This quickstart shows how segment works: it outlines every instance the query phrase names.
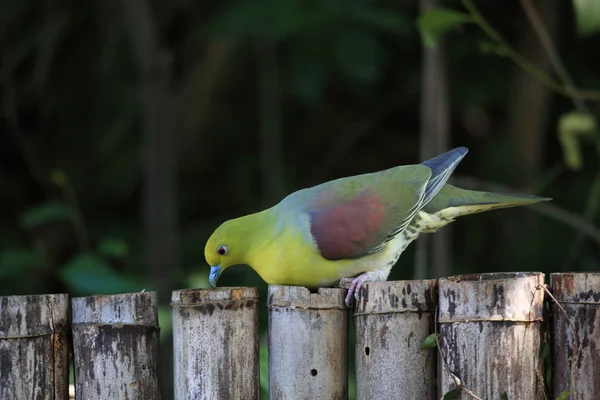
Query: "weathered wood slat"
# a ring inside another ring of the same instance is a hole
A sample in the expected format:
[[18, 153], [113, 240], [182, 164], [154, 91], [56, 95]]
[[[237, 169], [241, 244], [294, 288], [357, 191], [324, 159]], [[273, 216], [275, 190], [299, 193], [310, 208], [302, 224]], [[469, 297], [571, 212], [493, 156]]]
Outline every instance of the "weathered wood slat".
[[259, 373], [258, 322], [258, 292], [256, 288], [242, 287], [238, 288], [196, 289], [173, 291], [172, 298], [174, 365], [174, 399], [182, 399], [206, 400], [213, 399], [233, 399], [258, 400], [260, 387]]
[[29, 399], [44, 400], [65, 399], [68, 395], [68, 294], [51, 294], [49, 295], [14, 296], [0, 297], [0, 399]]
[[75, 390], [77, 399], [94, 400], [112, 399], [117, 400], [160, 400], [160, 389], [158, 375], [158, 356], [159, 334], [156, 292], [141, 292], [137, 293], [75, 298], [72, 300], [73, 316], [72, 328], [73, 334], [75, 377]]
[[576, 400], [590, 400], [600, 398], [600, 273], [552, 273], [551, 278], [551, 286], [553, 295], [561, 306], [552, 302], [553, 321], [552, 326], [553, 350], [553, 398], [558, 397], [564, 390], [569, 390], [570, 394], [569, 399]]
[[436, 349], [421, 349], [422, 343], [433, 330], [433, 319], [435, 312], [435, 280], [413, 280], [406, 281], [367, 282], [362, 286], [360, 299], [355, 307], [354, 320], [356, 328], [355, 351], [357, 399], [391, 399], [400, 397], [410, 399], [436, 399]]
[[269, 286], [268, 298], [269, 320], [269, 382], [271, 399], [318, 399], [335, 400], [347, 398], [348, 310], [344, 304], [345, 289], [319, 289], [318, 293], [310, 293], [306, 288], [287, 286]]
[[[439, 372], [438, 387], [440, 396], [457, 387], [454, 373], [464, 386], [483, 399], [502, 399], [505, 393], [508, 399], [544, 399], [544, 395], [540, 357], [542, 318], [544, 293], [543, 286], [545, 276], [541, 273], [491, 273], [457, 276], [440, 279], [438, 284], [439, 302], [439, 335], [440, 351], [445, 359], [446, 367], [443, 360], [438, 360]], [[471, 398], [463, 393], [462, 398]]]

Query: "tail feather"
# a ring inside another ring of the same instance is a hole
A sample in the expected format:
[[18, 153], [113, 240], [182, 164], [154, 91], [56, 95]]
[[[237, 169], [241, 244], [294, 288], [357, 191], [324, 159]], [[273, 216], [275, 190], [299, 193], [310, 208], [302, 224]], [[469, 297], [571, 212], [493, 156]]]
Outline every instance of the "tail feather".
[[445, 185], [438, 193], [422, 210], [428, 213], [434, 214], [453, 219], [459, 216], [468, 215], [495, 209], [514, 207], [527, 205], [543, 201], [548, 201], [552, 198], [541, 197], [529, 195], [496, 193], [492, 192], [477, 191], [458, 188], [451, 185]]
[[430, 168], [432, 172], [431, 178], [427, 184], [423, 201], [423, 204], [426, 204], [434, 198], [439, 191], [443, 188], [451, 174], [459, 163], [469, 151], [466, 147], [458, 147], [437, 156], [422, 163], [424, 165]]

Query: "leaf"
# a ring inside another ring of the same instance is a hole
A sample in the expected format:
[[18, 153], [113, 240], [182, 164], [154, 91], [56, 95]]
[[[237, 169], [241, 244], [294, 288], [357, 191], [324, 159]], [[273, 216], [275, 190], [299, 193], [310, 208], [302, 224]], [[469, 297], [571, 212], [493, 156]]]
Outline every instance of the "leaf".
[[117, 273], [102, 259], [92, 254], [86, 253], [82, 253], [70, 261], [60, 272], [60, 276], [71, 291], [87, 294], [104, 294], [125, 293], [138, 292], [141, 288], [129, 279]]
[[71, 210], [65, 203], [57, 201], [50, 201], [30, 209], [24, 213], [21, 217], [20, 225], [22, 229], [31, 230], [47, 224], [69, 220], [71, 218], [72, 214]]
[[214, 35], [223, 35], [244, 38], [257, 35], [265, 35], [276, 40], [286, 39], [301, 31], [326, 22], [326, 17], [316, 9], [306, 9], [299, 2], [272, 0], [261, 2], [246, 2], [236, 3], [213, 20], [208, 26], [209, 32]]
[[551, 387], [552, 383], [552, 368], [551, 364], [550, 364], [546, 366], [546, 385], [550, 387]]
[[64, 187], [68, 182], [69, 180], [67, 175], [64, 171], [64, 170], [58, 168], [53, 170], [52, 171], [50, 175], [50, 180], [55, 184], [60, 187]]
[[43, 262], [43, 254], [39, 251], [28, 248], [10, 248], [3, 251], [0, 255], [0, 277], [4, 278], [11, 276], [25, 273], [31, 269], [42, 266]]
[[575, 19], [579, 36], [583, 37], [592, 35], [600, 31], [600, 2], [597, 0], [573, 0]]
[[168, 306], [158, 306], [158, 321], [160, 329], [160, 341], [162, 342], [167, 339], [170, 335], [172, 331], [172, 317], [171, 308]]
[[111, 237], [107, 237], [100, 242], [98, 246], [98, 251], [102, 256], [117, 259], [123, 259], [129, 255], [129, 249], [128, 244], [124, 241], [118, 238]]
[[417, 25], [421, 34], [423, 45], [427, 47], [434, 47], [440, 37], [451, 30], [471, 21], [471, 18], [467, 14], [444, 8], [435, 8], [421, 14], [417, 21]]
[[259, 344], [259, 357], [260, 379], [260, 385], [263, 390], [268, 391], [269, 389], [269, 350], [268, 345], [265, 340], [261, 340]]
[[204, 269], [193, 269], [196, 271], [186, 276], [185, 281], [186, 287], [195, 288], [211, 288], [209, 281], [208, 282], [209, 272]]
[[493, 42], [485, 41], [479, 42], [479, 49], [482, 54], [489, 55], [494, 55], [504, 57], [508, 55], [508, 52], [506, 47]]
[[508, 395], [506, 391], [502, 394], [501, 399], [502, 400], [509, 400], [508, 397]]
[[425, 349], [434, 348], [437, 346], [436, 338], [436, 334], [434, 333], [432, 333], [424, 340], [421, 346], [421, 349]]
[[445, 393], [442, 399], [445, 400], [454, 400], [459, 399], [461, 393], [461, 389], [459, 388], [455, 388]]
[[562, 147], [565, 164], [572, 170], [579, 170], [583, 164], [580, 148], [580, 142], [583, 137], [592, 137], [597, 129], [596, 121], [591, 115], [581, 113], [574, 111], [563, 114], [560, 118], [558, 125], [558, 136]]
[[549, 356], [550, 352], [550, 347], [548, 343], [549, 342], [544, 342], [542, 347], [542, 351], [540, 357], [543, 361], [545, 359]]
[[567, 400], [569, 398], [570, 394], [569, 390], [564, 390], [566, 391], [561, 392], [555, 400]]

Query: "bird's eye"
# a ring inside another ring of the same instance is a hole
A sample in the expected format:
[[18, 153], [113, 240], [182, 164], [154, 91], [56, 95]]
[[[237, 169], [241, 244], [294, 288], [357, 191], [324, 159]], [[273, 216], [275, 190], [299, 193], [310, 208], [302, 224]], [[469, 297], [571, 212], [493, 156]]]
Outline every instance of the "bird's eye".
[[217, 253], [222, 256], [226, 255], [228, 251], [226, 246], [219, 246], [217, 250]]

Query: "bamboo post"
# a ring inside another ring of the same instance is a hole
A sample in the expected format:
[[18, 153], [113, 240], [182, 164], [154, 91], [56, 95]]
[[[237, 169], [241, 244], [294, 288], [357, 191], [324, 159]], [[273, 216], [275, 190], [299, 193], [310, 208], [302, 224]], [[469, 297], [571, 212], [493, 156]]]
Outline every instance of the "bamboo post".
[[[439, 302], [439, 356], [438, 365], [439, 397], [461, 385], [483, 399], [540, 399], [544, 397], [540, 356], [541, 332], [544, 292], [543, 288], [544, 274], [535, 272], [496, 273], [465, 275], [440, 279], [438, 284]], [[461, 398], [471, 398], [465, 394]]]
[[252, 287], [226, 288], [214, 289], [194, 289], [173, 291], [172, 298], [174, 365], [174, 398], [178, 400], [191, 399], [231, 399], [258, 400], [260, 388], [259, 373], [258, 322], [258, 290]]
[[68, 294], [51, 294], [47, 295], [12, 296], [0, 297], [0, 399], [29, 399], [44, 400], [65, 399], [68, 395]]
[[552, 301], [553, 329], [552, 335], [553, 341], [553, 365], [552, 369], [553, 398], [557, 398], [563, 391], [568, 390], [570, 394], [569, 399], [578, 400], [597, 399], [600, 395], [600, 273], [553, 273], [551, 277], [552, 292], [559, 305]]
[[75, 378], [75, 391], [77, 399], [94, 400], [113, 399], [118, 400], [160, 400], [160, 391], [158, 373], [158, 356], [159, 334], [156, 292], [141, 292], [137, 293], [110, 295], [99, 295], [72, 299], [73, 317], [72, 327], [73, 337]]
[[269, 382], [271, 399], [347, 399], [347, 340], [348, 310], [344, 303], [345, 289], [320, 288], [316, 294], [303, 287], [283, 286], [270, 285], [268, 290], [269, 344]]
[[435, 311], [435, 280], [367, 282], [362, 286], [359, 300], [355, 307], [354, 318], [356, 328], [355, 351], [357, 399], [391, 399], [400, 397], [409, 399], [436, 399], [435, 375], [436, 371], [435, 365], [436, 354], [434, 349], [421, 349], [422, 343], [433, 331], [433, 318]]

